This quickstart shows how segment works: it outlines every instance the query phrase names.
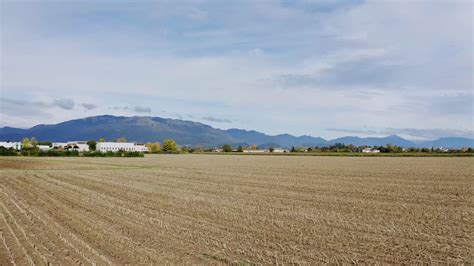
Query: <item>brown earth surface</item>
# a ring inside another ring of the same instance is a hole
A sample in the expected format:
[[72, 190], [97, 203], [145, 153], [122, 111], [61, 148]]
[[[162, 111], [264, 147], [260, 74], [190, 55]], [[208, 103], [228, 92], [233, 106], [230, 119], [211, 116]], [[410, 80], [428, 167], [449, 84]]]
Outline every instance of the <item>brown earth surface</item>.
[[176, 155], [154, 155], [143, 158], [46, 158], [0, 157], [0, 265], [19, 264], [91, 264], [196, 263], [200, 264], [241, 263], [407, 263], [473, 263], [473, 198], [474, 158], [388, 158], [256, 156]]

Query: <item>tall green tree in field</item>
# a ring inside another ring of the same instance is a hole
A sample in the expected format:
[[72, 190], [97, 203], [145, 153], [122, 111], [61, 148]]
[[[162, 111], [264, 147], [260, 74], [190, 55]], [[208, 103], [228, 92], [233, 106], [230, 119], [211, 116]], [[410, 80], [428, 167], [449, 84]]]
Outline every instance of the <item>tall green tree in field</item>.
[[23, 137], [22, 144], [22, 145], [24, 149], [28, 149], [30, 146], [30, 139], [25, 137], [24, 139]]
[[172, 139], [165, 139], [163, 143], [163, 149], [162, 147], [163, 152], [170, 153], [176, 153], [178, 150], [178, 146], [176, 142]]
[[238, 152], [243, 152], [243, 147], [240, 145], [239, 144], [237, 151]]
[[33, 137], [30, 139], [30, 143], [33, 148], [36, 149], [38, 145], [38, 141]]
[[223, 151], [226, 152], [231, 152], [232, 150], [231, 146], [228, 144], [226, 144], [222, 146]]
[[269, 147], [269, 152], [274, 152], [275, 148], [273, 147]]
[[90, 152], [91, 151], [95, 151], [96, 149], [97, 142], [94, 140], [89, 140], [87, 143], [89, 147]]
[[127, 139], [124, 137], [119, 137], [121, 138], [117, 138], [115, 142], [119, 143], [123, 143], [127, 142]]
[[147, 147], [149, 152], [152, 153], [157, 153], [161, 151], [161, 146], [160, 142], [153, 142], [155, 143], [150, 142], [146, 144], [146, 148]]

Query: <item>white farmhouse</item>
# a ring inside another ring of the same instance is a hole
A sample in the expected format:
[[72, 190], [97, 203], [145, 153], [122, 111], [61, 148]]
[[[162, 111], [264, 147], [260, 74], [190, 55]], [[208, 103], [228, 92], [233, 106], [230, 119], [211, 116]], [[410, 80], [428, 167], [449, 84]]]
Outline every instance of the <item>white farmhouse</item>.
[[61, 148], [65, 148], [67, 145], [67, 143], [61, 142], [53, 142], [52, 144], [52, 148], [58, 149]]
[[145, 152], [149, 150], [147, 148], [144, 144], [128, 143], [108, 142], [98, 142], [96, 148], [97, 151], [104, 152], [110, 152], [108, 151], [115, 152], [121, 151], [134, 152]]
[[286, 149], [279, 148], [275, 148], [273, 152], [276, 153], [289, 153], [290, 151]]
[[0, 147], [4, 147], [4, 148], [8, 149], [12, 148], [16, 150], [21, 150], [22, 146], [21, 142], [12, 142], [6, 141], [8, 142], [0, 142]]
[[37, 148], [41, 151], [48, 151], [52, 149], [49, 145], [37, 145]]
[[89, 151], [89, 147], [86, 141], [69, 141], [64, 148], [70, 150], [72, 150], [80, 152], [87, 152]]
[[145, 144], [135, 144], [135, 151], [140, 152], [148, 152], [148, 149]]

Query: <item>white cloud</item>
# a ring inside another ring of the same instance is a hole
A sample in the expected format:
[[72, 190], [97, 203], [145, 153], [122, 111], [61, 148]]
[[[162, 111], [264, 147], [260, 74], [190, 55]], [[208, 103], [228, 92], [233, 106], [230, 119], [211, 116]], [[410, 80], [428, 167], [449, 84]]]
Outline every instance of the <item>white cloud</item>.
[[70, 110], [74, 108], [75, 106], [75, 102], [73, 100], [69, 99], [55, 99], [52, 104], [66, 110]]
[[232, 121], [230, 119], [214, 117], [215, 116], [206, 116], [201, 118], [203, 119], [203, 120], [211, 122], [224, 123], [232, 123]]
[[94, 104], [88, 103], [82, 103], [81, 106], [83, 106], [85, 109], [90, 110], [96, 109], [98, 106]]
[[[357, 128], [364, 124], [382, 128], [472, 128], [472, 109], [458, 107], [464, 95], [472, 95], [472, 25], [471, 2], [386, 2], [372, 1], [349, 5], [326, 3], [296, 5], [265, 2], [216, 6], [205, 2], [199, 3], [186, 2], [175, 6], [166, 4], [121, 4], [113, 7], [101, 4], [75, 4], [5, 6], [2, 12], [3, 20], [1, 96], [15, 95], [19, 91], [31, 98], [40, 98], [45, 104], [61, 98], [55, 105], [75, 112], [55, 112], [49, 107], [37, 107], [49, 116], [22, 115], [22, 120], [35, 124], [108, 112], [124, 115], [146, 112], [151, 115], [162, 115], [157, 110], [167, 110], [169, 115], [192, 114], [196, 117], [208, 117], [208, 113], [232, 118], [233, 126], [260, 130], [271, 133], [313, 134], [331, 138], [336, 133], [323, 130], [329, 127]], [[16, 121], [9, 115], [3, 122], [15, 127]], [[128, 110], [110, 108], [117, 105], [131, 106]], [[463, 105], [469, 105], [469, 99], [464, 97]], [[113, 18], [119, 13], [124, 21]], [[207, 121], [220, 127], [219, 121]], [[97, 108], [77, 103], [91, 103]], [[138, 111], [132, 106], [145, 106]], [[103, 16], [93, 18], [100, 11]]]
[[132, 109], [136, 112], [141, 113], [151, 113], [152, 111], [153, 110], [149, 107], [143, 106], [136, 106]]

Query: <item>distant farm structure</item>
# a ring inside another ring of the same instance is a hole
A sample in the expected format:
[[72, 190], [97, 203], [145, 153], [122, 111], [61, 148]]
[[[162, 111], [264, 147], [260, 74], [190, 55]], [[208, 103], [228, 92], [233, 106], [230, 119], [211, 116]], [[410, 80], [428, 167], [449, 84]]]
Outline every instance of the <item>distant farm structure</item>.
[[20, 142], [1, 141], [0, 143], [0, 147], [5, 147], [3, 148], [10, 149], [21, 150], [22, 148], [22, 143]]
[[373, 148], [367, 147], [369, 148], [364, 148], [362, 151], [362, 153], [380, 153], [380, 150]]
[[141, 152], [146, 152], [148, 151], [147, 147], [143, 144], [132, 143], [128, 143], [124, 142], [125, 143], [113, 142], [98, 142], [97, 145], [96, 150], [102, 152], [115, 152], [120, 151]]
[[242, 151], [245, 153], [262, 153], [269, 152], [269, 150], [265, 149], [259, 149], [261, 150], [255, 149], [256, 150], [252, 149], [246, 149]]
[[63, 149], [70, 150], [81, 152], [87, 152], [91, 149], [89, 149], [89, 144], [88, 146], [87, 141], [69, 141]]

